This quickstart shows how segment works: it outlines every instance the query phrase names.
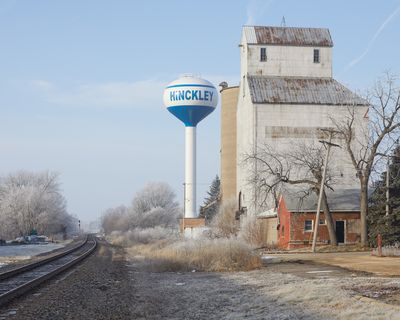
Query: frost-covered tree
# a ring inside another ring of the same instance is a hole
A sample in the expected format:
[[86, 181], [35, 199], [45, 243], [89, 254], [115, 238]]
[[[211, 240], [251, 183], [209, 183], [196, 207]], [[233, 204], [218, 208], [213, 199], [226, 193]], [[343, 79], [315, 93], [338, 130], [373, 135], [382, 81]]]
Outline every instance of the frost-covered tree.
[[218, 175], [216, 175], [211, 184], [206, 196], [204, 200], [203, 206], [200, 207], [200, 217], [204, 217], [207, 221], [211, 221], [212, 219], [217, 213], [219, 209], [220, 205], [220, 179]]
[[177, 219], [179, 218], [181, 210], [177, 201], [175, 193], [169, 185], [165, 183], [150, 183], [134, 195], [131, 208], [122, 206], [115, 208], [108, 209], [104, 214], [102, 220], [102, 228], [107, 235], [113, 231], [126, 231], [140, 228], [144, 229], [148, 228], [161, 227], [167, 228], [177, 226]]
[[5, 238], [11, 238], [17, 236], [28, 235], [34, 230], [41, 234], [54, 235], [60, 233], [66, 233], [74, 228], [76, 218], [69, 215], [66, 209], [66, 202], [64, 197], [61, 193], [57, 174], [49, 172], [36, 173], [21, 171], [0, 179], [0, 237]]
[[157, 226], [162, 226], [166, 227], [176, 225], [180, 210], [178, 202], [176, 200], [176, 195], [170, 186], [165, 183], [160, 182], [156, 183], [149, 183], [140, 191], [136, 194], [132, 202], [132, 213], [131, 211], [132, 218], [131, 225], [134, 227], [138, 227], [145, 228]]
[[129, 208], [125, 206], [119, 206], [119, 207], [107, 209], [104, 213], [102, 219], [102, 227], [105, 233], [109, 234], [113, 231], [127, 231], [130, 225], [129, 218]]

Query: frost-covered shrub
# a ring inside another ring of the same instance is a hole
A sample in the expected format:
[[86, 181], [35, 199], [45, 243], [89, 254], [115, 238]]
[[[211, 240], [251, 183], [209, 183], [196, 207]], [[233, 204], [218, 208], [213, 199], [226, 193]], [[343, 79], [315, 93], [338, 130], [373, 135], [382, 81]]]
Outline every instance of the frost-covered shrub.
[[239, 227], [238, 220], [236, 220], [236, 202], [233, 200], [229, 201], [226, 201], [220, 208], [218, 213], [216, 214], [211, 223], [211, 235], [214, 237], [223, 237], [227, 238], [238, 235]]
[[121, 245], [127, 247], [139, 244], [147, 244], [155, 242], [162, 240], [168, 240], [175, 241], [179, 236], [177, 230], [158, 226], [153, 228], [137, 228], [123, 232], [119, 231], [113, 231], [109, 237], [110, 241], [114, 244]]
[[248, 243], [253, 245], [255, 246], [259, 246], [263, 245], [263, 232], [261, 224], [257, 221], [257, 217], [253, 214], [248, 214], [246, 215], [241, 217], [240, 229], [239, 234], [238, 236], [244, 240]]
[[154, 228], [158, 226], [165, 228], [177, 227], [178, 218], [181, 211], [178, 204], [175, 200], [176, 196], [171, 187], [164, 183], [150, 183], [136, 194], [132, 202], [132, 206], [128, 207], [122, 206], [109, 209], [103, 214], [102, 223], [102, 228], [107, 235], [114, 231], [127, 231], [141, 228], [143, 229]]
[[196, 270], [201, 271], [227, 271], [250, 270], [261, 267], [262, 263], [259, 255], [255, 253], [250, 245], [240, 239], [234, 238], [229, 239], [225, 238], [219, 239], [210, 239], [194, 240], [190, 239], [178, 241], [161, 247], [134, 247], [129, 250], [132, 255], [141, 254], [151, 261], [151, 266], [157, 271], [175, 271], [179, 270], [186, 271]]

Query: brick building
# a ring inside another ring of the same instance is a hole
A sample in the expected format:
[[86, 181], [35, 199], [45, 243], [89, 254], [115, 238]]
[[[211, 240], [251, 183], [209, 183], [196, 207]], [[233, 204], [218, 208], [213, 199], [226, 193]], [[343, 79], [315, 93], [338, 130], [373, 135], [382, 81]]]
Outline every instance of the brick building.
[[[281, 196], [276, 213], [277, 223], [277, 235], [276, 244], [281, 248], [290, 249], [308, 246], [312, 244], [313, 231], [315, 223], [317, 204], [317, 196], [311, 195], [306, 198], [302, 199], [295, 195], [286, 194]], [[339, 190], [327, 193], [328, 202], [333, 219], [337, 238], [339, 244], [354, 244], [360, 242], [360, 207], [359, 190], [355, 189], [349, 190]], [[317, 244], [329, 244], [329, 237], [325, 219], [323, 212], [321, 212], [318, 230]]]

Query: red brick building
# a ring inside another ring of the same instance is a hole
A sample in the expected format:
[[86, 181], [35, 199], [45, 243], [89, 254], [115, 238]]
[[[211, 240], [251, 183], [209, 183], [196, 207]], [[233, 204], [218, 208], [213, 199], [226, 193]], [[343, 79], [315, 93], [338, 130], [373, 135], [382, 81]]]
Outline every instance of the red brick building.
[[[287, 194], [281, 196], [277, 210], [277, 230], [277, 245], [281, 248], [290, 249], [310, 246], [312, 242], [313, 232], [316, 217], [317, 199], [316, 195], [311, 195], [304, 199], [291, 195]], [[335, 229], [339, 244], [354, 244], [360, 242], [360, 227], [359, 190], [353, 189], [337, 190], [327, 194], [329, 207], [333, 217]], [[323, 212], [321, 211], [319, 222], [317, 243], [318, 245], [329, 244], [329, 237], [325, 219]]]

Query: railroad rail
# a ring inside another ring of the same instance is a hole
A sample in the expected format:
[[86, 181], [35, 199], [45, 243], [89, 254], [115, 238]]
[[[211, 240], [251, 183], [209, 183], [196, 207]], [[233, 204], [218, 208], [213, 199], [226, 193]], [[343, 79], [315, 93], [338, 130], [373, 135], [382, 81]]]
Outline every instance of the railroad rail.
[[36, 287], [45, 281], [68, 269], [91, 254], [96, 248], [97, 242], [94, 236], [88, 236], [84, 242], [70, 249], [47, 258], [8, 271], [0, 274], [0, 307], [13, 299], [20, 296]]

